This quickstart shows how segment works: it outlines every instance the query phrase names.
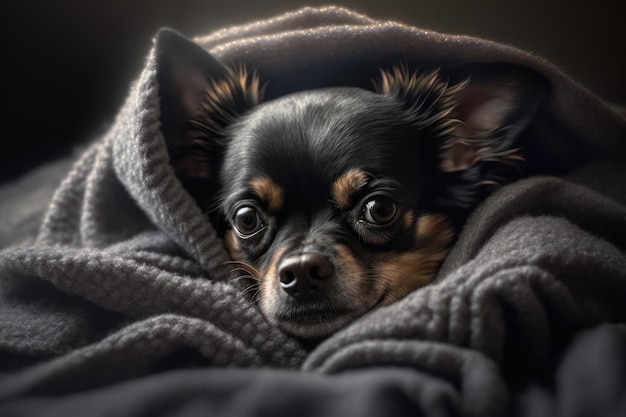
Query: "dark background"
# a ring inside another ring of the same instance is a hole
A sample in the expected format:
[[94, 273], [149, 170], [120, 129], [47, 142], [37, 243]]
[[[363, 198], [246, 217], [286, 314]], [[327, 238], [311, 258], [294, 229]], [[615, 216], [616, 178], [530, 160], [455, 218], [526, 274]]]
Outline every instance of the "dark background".
[[[309, 1], [194, 0], [110, 1], [93, 2], [87, 0], [5, 1], [0, 6], [1, 53], [0, 57], [0, 141], [0, 182], [12, 179], [43, 161], [63, 155], [75, 144], [91, 139], [104, 131], [124, 99], [130, 84], [138, 75], [151, 44], [151, 38], [160, 26], [169, 26], [191, 37], [204, 34], [234, 24], [240, 24], [294, 10], [305, 5], [323, 5], [329, 2]], [[511, 44], [548, 58], [602, 97], [611, 101], [626, 103], [625, 1], [567, 2], [480, 2], [461, 0], [422, 1], [412, 0], [344, 1], [334, 3], [352, 8], [371, 17], [394, 20], [436, 31], [479, 36]]]

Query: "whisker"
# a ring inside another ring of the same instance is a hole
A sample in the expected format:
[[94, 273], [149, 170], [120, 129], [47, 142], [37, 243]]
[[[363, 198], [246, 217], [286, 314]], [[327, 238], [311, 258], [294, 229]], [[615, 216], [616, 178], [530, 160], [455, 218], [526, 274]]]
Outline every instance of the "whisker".
[[252, 275], [249, 270], [246, 267], [241, 266], [231, 269], [231, 272], [235, 272], [240, 271], [249, 273], [245, 276], [249, 276], [251, 278], [257, 279], [256, 276]]
[[253, 290], [257, 290], [257, 292], [260, 288], [261, 287], [257, 284], [252, 284], [250, 285], [241, 291], [244, 295], [245, 294]]
[[247, 274], [243, 274], [245, 275], [240, 275], [229, 279], [229, 282], [232, 283], [238, 283], [239, 281], [246, 280], [250, 280], [257, 281], [257, 280], [254, 276]]
[[222, 213], [222, 203], [225, 201], [226, 197], [222, 197], [220, 198], [210, 200], [212, 201], [210, 205], [205, 205], [206, 209], [203, 210], [203, 214], [206, 216], [218, 210]]
[[261, 289], [260, 287], [250, 299], [251, 304], [252, 303], [256, 303], [257, 301], [257, 296], [261, 293]]
[[224, 263], [224, 265], [236, 265], [236, 267], [232, 268], [230, 272], [240, 271], [244, 271], [251, 275], [255, 279], [259, 279], [261, 273], [253, 266], [248, 263], [240, 261], [235, 260], [231, 260]]

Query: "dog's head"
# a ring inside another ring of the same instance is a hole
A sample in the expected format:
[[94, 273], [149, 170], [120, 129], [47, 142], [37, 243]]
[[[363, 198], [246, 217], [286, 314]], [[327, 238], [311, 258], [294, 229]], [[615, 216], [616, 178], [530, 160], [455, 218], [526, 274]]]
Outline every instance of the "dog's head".
[[375, 90], [341, 87], [304, 91], [263, 102], [261, 85], [256, 75], [226, 68], [199, 47], [172, 32], [161, 32], [158, 39], [162, 124], [174, 169], [184, 185], [213, 219], [238, 270], [251, 280], [248, 291], [267, 319], [293, 335], [304, 338], [324, 337], [377, 306], [392, 303], [433, 279], [455, 235], [458, 222], [489, 186], [506, 180], [521, 158], [514, 143], [533, 113], [537, 100], [527, 94], [524, 80], [507, 74], [477, 76], [452, 85], [436, 71], [413, 73], [400, 66], [383, 71]]

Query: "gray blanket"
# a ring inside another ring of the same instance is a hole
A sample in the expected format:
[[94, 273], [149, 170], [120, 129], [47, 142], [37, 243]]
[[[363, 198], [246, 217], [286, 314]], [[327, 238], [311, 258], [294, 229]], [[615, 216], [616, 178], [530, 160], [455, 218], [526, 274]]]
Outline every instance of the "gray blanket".
[[[261, 22], [220, 31], [195, 40], [226, 63], [243, 62], [268, 81], [268, 98], [301, 89], [335, 85], [363, 85], [378, 67], [403, 61], [411, 65], [436, 65], [452, 71], [467, 64], [505, 63], [531, 69], [547, 79], [551, 88], [545, 106], [530, 127], [531, 139], [526, 147], [530, 177], [498, 190], [473, 213], [435, 282], [395, 304], [371, 312], [317, 346], [304, 346], [271, 326], [228, 280], [225, 249], [208, 220], [174, 175], [160, 128], [157, 71], [153, 49], [109, 132], [82, 153], [61, 180], [67, 161], [43, 167], [31, 176], [0, 190], [0, 243], [5, 246], [0, 255], [0, 415], [193, 415], [200, 412], [218, 415], [428, 415], [566, 415], [576, 409], [626, 407], [619, 397], [619, 376], [626, 375], [623, 351], [626, 341], [626, 253], [626, 120], [623, 115], [543, 59], [509, 46], [478, 39], [434, 33], [391, 22], [375, 21], [342, 8], [306, 9]], [[600, 381], [608, 388], [581, 397], [577, 380]], [[595, 369], [613, 369], [614, 374], [596, 374]]]

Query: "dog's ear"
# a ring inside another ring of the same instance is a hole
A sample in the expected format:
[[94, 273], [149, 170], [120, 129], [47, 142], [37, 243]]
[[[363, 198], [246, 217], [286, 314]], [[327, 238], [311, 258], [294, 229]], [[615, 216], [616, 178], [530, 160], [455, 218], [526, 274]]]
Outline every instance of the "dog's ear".
[[233, 70], [223, 65], [197, 44], [170, 29], [161, 29], [156, 36], [157, 79], [159, 84], [160, 106], [160, 120], [170, 156], [171, 162], [177, 174], [183, 181], [211, 179], [215, 176], [216, 162], [211, 159], [219, 157], [221, 142], [225, 128], [234, 122], [242, 114], [260, 102], [262, 93], [257, 76], [248, 74], [244, 68]]
[[[528, 126], [533, 119], [545, 92], [545, 86], [539, 79], [524, 71], [498, 70], [494, 67], [490, 70], [476, 72], [463, 82], [452, 87], [454, 107], [452, 114], [455, 120], [442, 148], [440, 168], [446, 172], [452, 172], [466, 170], [480, 163], [512, 164], [524, 160], [520, 152], [518, 140], [521, 134]], [[484, 177], [483, 181], [490, 180]]]
[[510, 181], [515, 174], [516, 168], [523, 159], [518, 139], [534, 118], [547, 89], [546, 81], [533, 73], [507, 66], [493, 65], [475, 69], [460, 82], [452, 83], [442, 76], [438, 70], [412, 74], [404, 67], [398, 67], [390, 71], [383, 71], [381, 83], [378, 88], [380, 92], [394, 95], [403, 101], [409, 117], [425, 136], [434, 140], [433, 147], [439, 158], [438, 167], [445, 179], [444, 199], [450, 200], [447, 205], [470, 207], [479, 196], [479, 189], [484, 186], [491, 186]]

